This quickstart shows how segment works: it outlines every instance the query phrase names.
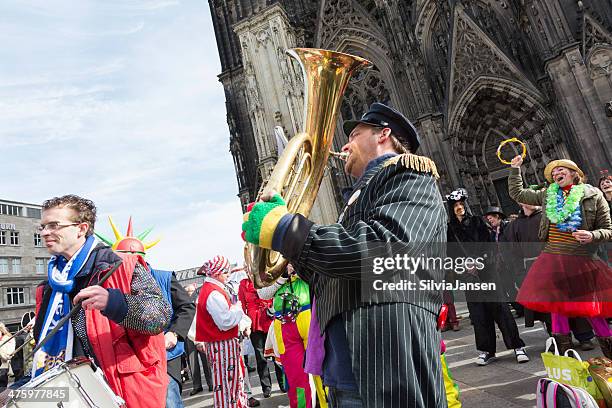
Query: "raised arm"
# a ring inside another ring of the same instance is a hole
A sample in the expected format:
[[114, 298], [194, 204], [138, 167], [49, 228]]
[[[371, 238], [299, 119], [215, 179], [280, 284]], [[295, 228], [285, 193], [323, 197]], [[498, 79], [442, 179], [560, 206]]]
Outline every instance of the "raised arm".
[[523, 188], [523, 182], [520, 169], [523, 161], [521, 156], [516, 156], [511, 163], [510, 175], [508, 178], [508, 190], [511, 198], [518, 203], [521, 203], [533, 205], [542, 205], [545, 197], [546, 191], [535, 191]]

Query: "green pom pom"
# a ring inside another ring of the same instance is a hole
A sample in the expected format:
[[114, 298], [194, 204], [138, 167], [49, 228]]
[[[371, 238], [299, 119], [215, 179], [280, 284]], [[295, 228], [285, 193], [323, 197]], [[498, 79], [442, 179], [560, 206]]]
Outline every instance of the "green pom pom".
[[259, 240], [261, 228], [264, 219], [270, 211], [279, 206], [286, 206], [286, 204], [282, 197], [278, 194], [277, 194], [272, 197], [270, 201], [264, 202], [265, 201], [258, 202], [254, 205], [250, 212], [248, 220], [243, 223], [242, 229], [245, 233], [245, 237], [246, 241], [259, 246]]

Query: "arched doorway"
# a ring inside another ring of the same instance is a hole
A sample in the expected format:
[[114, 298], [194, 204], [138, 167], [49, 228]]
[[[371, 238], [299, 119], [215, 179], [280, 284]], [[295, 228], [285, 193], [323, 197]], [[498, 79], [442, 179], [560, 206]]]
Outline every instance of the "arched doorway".
[[[498, 161], [496, 152], [501, 141], [507, 138], [517, 137], [527, 145], [527, 155], [523, 169], [524, 178], [528, 184], [540, 184], [544, 182], [543, 171], [545, 165], [551, 158], [562, 157], [566, 151], [560, 140], [556, 126], [543, 106], [541, 97], [534, 91], [515, 82], [501, 78], [481, 77], [469, 86], [459, 99], [449, 119], [449, 132], [461, 182], [470, 194], [475, 210], [481, 212], [486, 206], [493, 205], [502, 207], [506, 213], [516, 212], [519, 206], [508, 196], [507, 181], [509, 166]], [[518, 146], [508, 145], [502, 152], [505, 158], [509, 159], [519, 152]]]

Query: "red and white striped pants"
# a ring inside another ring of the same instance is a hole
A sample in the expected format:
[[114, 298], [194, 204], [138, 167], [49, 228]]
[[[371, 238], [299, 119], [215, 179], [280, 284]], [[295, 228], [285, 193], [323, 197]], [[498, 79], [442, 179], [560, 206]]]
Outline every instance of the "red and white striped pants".
[[208, 361], [213, 375], [213, 386], [214, 408], [245, 408], [248, 406], [247, 399], [244, 389], [244, 380], [245, 368], [241, 356], [241, 348], [238, 339], [232, 339], [208, 343], [205, 343], [205, 347]]

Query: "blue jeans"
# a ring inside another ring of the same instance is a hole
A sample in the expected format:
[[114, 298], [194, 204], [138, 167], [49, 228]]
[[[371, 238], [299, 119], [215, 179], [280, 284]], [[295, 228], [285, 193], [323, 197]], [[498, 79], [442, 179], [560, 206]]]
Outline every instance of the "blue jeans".
[[348, 391], [342, 390], [335, 388], [329, 388], [329, 393], [328, 393], [330, 405], [333, 408], [363, 408], [364, 406], [362, 401], [358, 393], [354, 391]]
[[168, 384], [166, 402], [166, 408], [184, 408], [181, 396], [179, 383], [175, 380], [172, 376], [168, 375], [169, 382]]

